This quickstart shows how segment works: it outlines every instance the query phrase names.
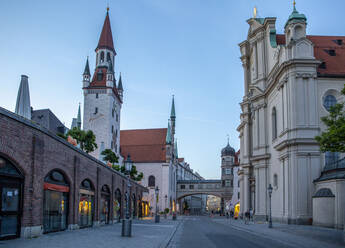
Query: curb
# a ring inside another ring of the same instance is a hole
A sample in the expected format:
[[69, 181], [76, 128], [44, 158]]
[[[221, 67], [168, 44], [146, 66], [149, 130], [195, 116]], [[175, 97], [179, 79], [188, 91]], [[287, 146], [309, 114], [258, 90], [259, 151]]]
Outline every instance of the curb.
[[176, 232], [178, 228], [183, 221], [184, 220], [180, 220], [179, 222], [178, 220], [178, 224], [175, 227], [175, 228], [168, 237], [169, 238], [167, 238], [160, 244], [159, 248], [167, 248]]

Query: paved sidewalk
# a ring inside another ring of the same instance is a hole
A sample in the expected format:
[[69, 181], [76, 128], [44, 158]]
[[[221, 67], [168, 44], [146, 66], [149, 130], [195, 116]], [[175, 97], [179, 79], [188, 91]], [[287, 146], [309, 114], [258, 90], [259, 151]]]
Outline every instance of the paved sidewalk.
[[0, 241], [0, 248], [64, 248], [68, 247], [97, 248], [125, 247], [128, 248], [151, 248], [166, 247], [178, 225], [179, 221], [174, 221], [162, 218], [160, 223], [155, 224], [153, 220], [134, 220], [132, 228], [132, 237], [130, 238], [121, 237], [121, 225], [120, 223], [93, 228], [88, 228], [77, 230], [52, 233], [43, 235], [40, 237], [32, 239], [19, 239], [4, 241]]
[[273, 223], [273, 229], [268, 228], [268, 223], [263, 223], [261, 224], [250, 222], [250, 224], [244, 224], [244, 221], [240, 220], [236, 220], [223, 218], [214, 218], [213, 221], [217, 223], [223, 224], [242, 231], [245, 231], [251, 234], [256, 235], [270, 239], [281, 243], [286, 245], [290, 245], [298, 247], [303, 247], [307, 248], [311, 247], [315, 248], [322, 247], [322, 248], [327, 247], [331, 248], [344, 247], [345, 245], [342, 240], [343, 238], [343, 231], [334, 229], [314, 226], [298, 225], [290, 225], [277, 223]]

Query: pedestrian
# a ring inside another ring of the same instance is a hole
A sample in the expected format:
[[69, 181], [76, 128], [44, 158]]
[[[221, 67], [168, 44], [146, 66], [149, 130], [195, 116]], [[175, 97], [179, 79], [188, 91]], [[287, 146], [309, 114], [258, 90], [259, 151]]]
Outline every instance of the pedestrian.
[[249, 214], [250, 212], [250, 221], [253, 221], [253, 209], [251, 207]]
[[245, 212], [245, 224], [248, 224], [249, 218], [249, 216], [250, 214], [248, 210]]

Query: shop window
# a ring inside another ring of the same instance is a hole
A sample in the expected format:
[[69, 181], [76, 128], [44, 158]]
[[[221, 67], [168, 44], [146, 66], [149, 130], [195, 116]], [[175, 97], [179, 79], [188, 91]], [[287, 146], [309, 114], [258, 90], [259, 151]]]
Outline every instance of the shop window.
[[119, 222], [120, 222], [121, 214], [121, 193], [120, 189], [117, 189], [115, 192], [114, 202], [113, 211], [113, 219], [118, 221]]
[[88, 227], [92, 226], [93, 222], [94, 210], [94, 187], [90, 180], [86, 179], [81, 183], [80, 187], [79, 206], [79, 223], [78, 223], [80, 228]]
[[69, 185], [68, 181], [62, 172], [57, 170], [53, 170], [45, 177], [44, 188], [43, 223], [43, 229], [44, 233], [51, 232], [59, 231], [67, 229], [68, 211]]
[[110, 223], [109, 222], [109, 218], [110, 200], [110, 191], [108, 186], [107, 185], [103, 185], [101, 189], [101, 202], [100, 215], [100, 219], [101, 223], [106, 224]]

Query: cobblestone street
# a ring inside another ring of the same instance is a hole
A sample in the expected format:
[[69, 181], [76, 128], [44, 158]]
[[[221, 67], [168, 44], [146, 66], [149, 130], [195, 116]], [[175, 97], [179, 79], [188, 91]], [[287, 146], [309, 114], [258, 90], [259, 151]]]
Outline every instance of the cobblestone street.
[[148, 248], [165, 247], [176, 228], [178, 222], [170, 220], [166, 220], [162, 219], [160, 223], [156, 224], [151, 220], [135, 220], [132, 227], [132, 238], [127, 238], [121, 237], [121, 224], [108, 225], [95, 228], [89, 228], [77, 230], [52, 233], [43, 235], [39, 238], [27, 239], [19, 239], [4, 241], [0, 241], [0, 248], [43, 248], [47, 247], [52, 248], [81, 247], [85, 248], [124, 247], [129, 248], [133, 247]]

